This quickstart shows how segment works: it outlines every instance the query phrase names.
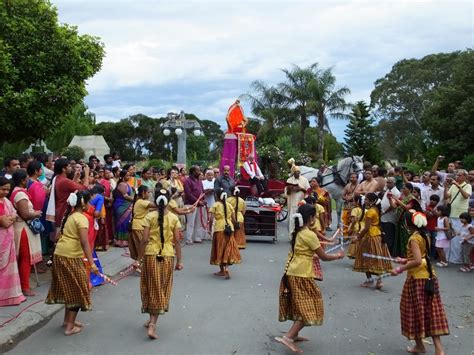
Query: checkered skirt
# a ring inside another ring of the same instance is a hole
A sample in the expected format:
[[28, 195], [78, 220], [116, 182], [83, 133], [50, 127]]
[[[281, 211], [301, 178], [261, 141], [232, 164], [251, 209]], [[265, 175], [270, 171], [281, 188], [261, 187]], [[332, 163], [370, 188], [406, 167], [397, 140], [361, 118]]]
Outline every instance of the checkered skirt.
[[237, 264], [241, 263], [241, 256], [233, 233], [231, 236], [226, 236], [223, 231], [220, 232], [214, 232], [212, 243], [211, 251], [210, 264], [215, 265], [227, 264], [228, 265]]
[[358, 241], [354, 239], [353, 239], [349, 245], [347, 252], [346, 251], [346, 256], [352, 259], [355, 259], [357, 252], [358, 245]]
[[48, 294], [45, 303], [50, 304], [65, 304], [65, 308], [79, 308], [83, 311], [88, 311], [92, 309], [88, 277], [85, 264], [82, 258], [70, 258], [58, 255], [54, 255], [53, 259], [52, 280]]
[[369, 272], [377, 275], [392, 271], [392, 265], [390, 261], [371, 258], [363, 257], [362, 254], [367, 253], [387, 257], [391, 257], [387, 246], [384, 242], [383, 244], [381, 236], [366, 236], [357, 243], [359, 243], [356, 249], [355, 260], [353, 270], [359, 272]]
[[163, 257], [163, 261], [158, 261], [155, 255], [145, 255], [141, 273], [140, 287], [142, 303], [142, 313], [147, 313], [155, 315], [168, 312], [173, 282], [174, 257]]
[[439, 291], [439, 283], [437, 278], [434, 279], [435, 285], [435, 295], [431, 296], [426, 293], [424, 289], [427, 279], [416, 279], [409, 277], [405, 282], [403, 289], [400, 303], [401, 323], [401, 328], [402, 334], [411, 340], [434, 336], [449, 335], [449, 329], [448, 323]]
[[313, 271], [315, 275], [315, 279], [319, 281], [323, 281], [323, 273], [322, 271], [320, 259], [316, 256], [317, 255], [313, 256]]
[[293, 276], [287, 276], [287, 280], [289, 288], [289, 293], [284, 292], [286, 287], [283, 278], [280, 284], [279, 295], [279, 321], [283, 322], [287, 320], [298, 321], [303, 321], [304, 325], [307, 326], [322, 325], [324, 316], [324, 311], [322, 295], [320, 290], [312, 278], [308, 278]]
[[240, 249], [245, 249], [246, 247], [246, 239], [244, 223], [240, 223], [240, 229], [235, 229], [234, 234], [235, 239], [238, 247]]
[[130, 234], [129, 243], [128, 248], [129, 246], [130, 256], [133, 260], [138, 260], [139, 253], [144, 250], [144, 247], [142, 243], [144, 237], [143, 236], [143, 230], [132, 230]]

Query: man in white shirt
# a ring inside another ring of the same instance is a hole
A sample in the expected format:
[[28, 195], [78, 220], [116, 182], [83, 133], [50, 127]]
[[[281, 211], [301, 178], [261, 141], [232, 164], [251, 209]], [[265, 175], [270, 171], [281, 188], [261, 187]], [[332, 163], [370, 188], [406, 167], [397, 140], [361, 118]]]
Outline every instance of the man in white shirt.
[[254, 154], [249, 154], [246, 161], [243, 165], [244, 172], [243, 173], [243, 178], [256, 185], [259, 196], [266, 190], [266, 183], [265, 178], [262, 173], [257, 163], [254, 158]]
[[288, 214], [288, 222], [290, 237], [294, 229], [294, 225], [293, 216], [297, 211], [299, 203], [304, 199], [307, 192], [310, 188], [310, 185], [306, 177], [300, 175], [301, 172], [299, 166], [294, 166], [292, 169], [293, 175], [288, 178], [286, 184], [285, 192], [287, 196]]
[[397, 216], [396, 212], [393, 208], [390, 203], [390, 196], [395, 198], [399, 198], [401, 194], [399, 190], [395, 187], [396, 179], [393, 177], [388, 177], [386, 181], [386, 189], [383, 196], [381, 203], [381, 227], [384, 234], [383, 238], [392, 256], [395, 256], [396, 250], [396, 230]]
[[422, 208], [424, 212], [426, 210], [426, 206], [429, 204], [430, 198], [433, 195], [437, 195], [440, 197], [440, 201], [437, 205], [436, 207], [442, 205], [444, 205], [444, 189], [440, 184], [440, 180], [439, 176], [435, 173], [431, 173], [430, 177], [430, 181], [431, 185], [428, 188], [423, 191], [421, 196], [422, 202]]
[[422, 200], [422, 208], [424, 211], [426, 207], [426, 203], [429, 203], [429, 195], [427, 200], [425, 201], [424, 202], [423, 197], [426, 191], [427, 190], [431, 187], [430, 180], [430, 172], [426, 171], [427, 172], [424, 172], [421, 178], [422, 182], [417, 182], [409, 181], [406, 176], [407, 175], [403, 174], [403, 178], [405, 183], [411, 183], [413, 187], [417, 187], [420, 189], [420, 193], [421, 193], [420, 197]]
[[214, 187], [215, 181], [214, 172], [212, 168], [208, 168], [205, 173], [205, 178], [202, 182], [203, 188], [203, 193], [204, 191], [207, 207], [202, 209], [203, 215], [203, 220], [207, 222], [208, 227], [206, 231], [206, 234], [203, 239], [206, 240], [211, 240], [211, 236], [210, 232], [211, 228], [209, 225], [209, 209], [214, 205], [215, 201], [215, 191]]

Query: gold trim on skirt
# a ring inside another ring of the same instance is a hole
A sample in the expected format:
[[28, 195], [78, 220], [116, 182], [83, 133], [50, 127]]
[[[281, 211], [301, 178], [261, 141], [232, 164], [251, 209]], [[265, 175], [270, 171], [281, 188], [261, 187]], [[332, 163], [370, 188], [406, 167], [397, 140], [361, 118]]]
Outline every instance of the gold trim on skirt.
[[386, 244], [382, 242], [381, 236], [365, 236], [360, 241], [357, 249], [353, 271], [360, 272], [371, 273], [377, 275], [392, 271], [392, 265], [390, 261], [364, 257], [362, 255], [363, 253], [367, 253], [390, 258], [390, 253]]
[[233, 233], [231, 236], [226, 236], [223, 231], [219, 232], [214, 232], [212, 243], [210, 262], [211, 265], [218, 265], [225, 264], [229, 265], [241, 263], [241, 259], [240, 252]]

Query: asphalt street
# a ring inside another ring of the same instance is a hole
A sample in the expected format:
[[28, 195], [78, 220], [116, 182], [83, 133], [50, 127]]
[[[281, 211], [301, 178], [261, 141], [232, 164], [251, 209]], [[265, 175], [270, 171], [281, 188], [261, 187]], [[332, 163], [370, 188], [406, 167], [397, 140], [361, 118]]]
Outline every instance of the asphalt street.
[[[185, 270], [175, 273], [174, 285], [169, 313], [159, 318], [157, 331], [160, 339], [153, 341], [147, 338], [143, 325], [148, 316], [140, 313], [139, 277], [132, 275], [121, 280], [118, 286], [105, 285], [93, 291], [93, 311], [79, 314], [78, 320], [86, 324], [82, 333], [69, 337], [64, 336], [61, 327], [63, 312], [58, 313], [49, 323], [16, 346], [9, 354], [204, 354], [288, 354], [292, 353], [273, 339], [290, 326], [292, 322], [278, 323], [278, 288], [289, 246], [285, 222], [280, 227], [279, 240], [275, 243], [259, 241], [248, 243], [247, 249], [242, 251], [243, 264], [232, 266], [232, 277], [229, 281], [212, 275], [217, 269], [209, 264], [210, 242], [183, 247]], [[310, 338], [309, 342], [301, 343], [301, 348], [308, 354], [405, 354], [405, 347], [411, 344], [400, 334], [399, 302], [404, 276], [387, 278], [382, 291], [361, 288], [359, 284], [365, 279], [363, 274], [351, 272], [353, 261], [347, 258], [338, 261], [323, 263], [324, 281], [319, 283], [323, 293], [325, 311], [324, 324], [319, 327], [306, 327], [300, 335]], [[458, 267], [437, 270], [452, 335], [441, 338], [447, 354], [471, 354], [474, 350], [474, 316], [473, 287], [474, 273], [464, 274], [457, 271]], [[427, 352], [434, 354], [431, 339], [427, 339]]]

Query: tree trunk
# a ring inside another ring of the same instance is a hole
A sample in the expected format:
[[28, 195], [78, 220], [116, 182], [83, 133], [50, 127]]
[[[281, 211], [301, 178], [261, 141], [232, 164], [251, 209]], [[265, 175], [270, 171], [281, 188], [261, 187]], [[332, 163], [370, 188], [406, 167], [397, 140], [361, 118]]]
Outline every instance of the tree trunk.
[[317, 154], [318, 158], [323, 159], [324, 159], [324, 125], [325, 119], [324, 114], [318, 114], [318, 149]]
[[303, 109], [301, 114], [300, 131], [301, 138], [300, 142], [300, 146], [302, 153], [305, 149], [305, 131], [308, 125], [308, 122], [306, 114], [305, 109]]

